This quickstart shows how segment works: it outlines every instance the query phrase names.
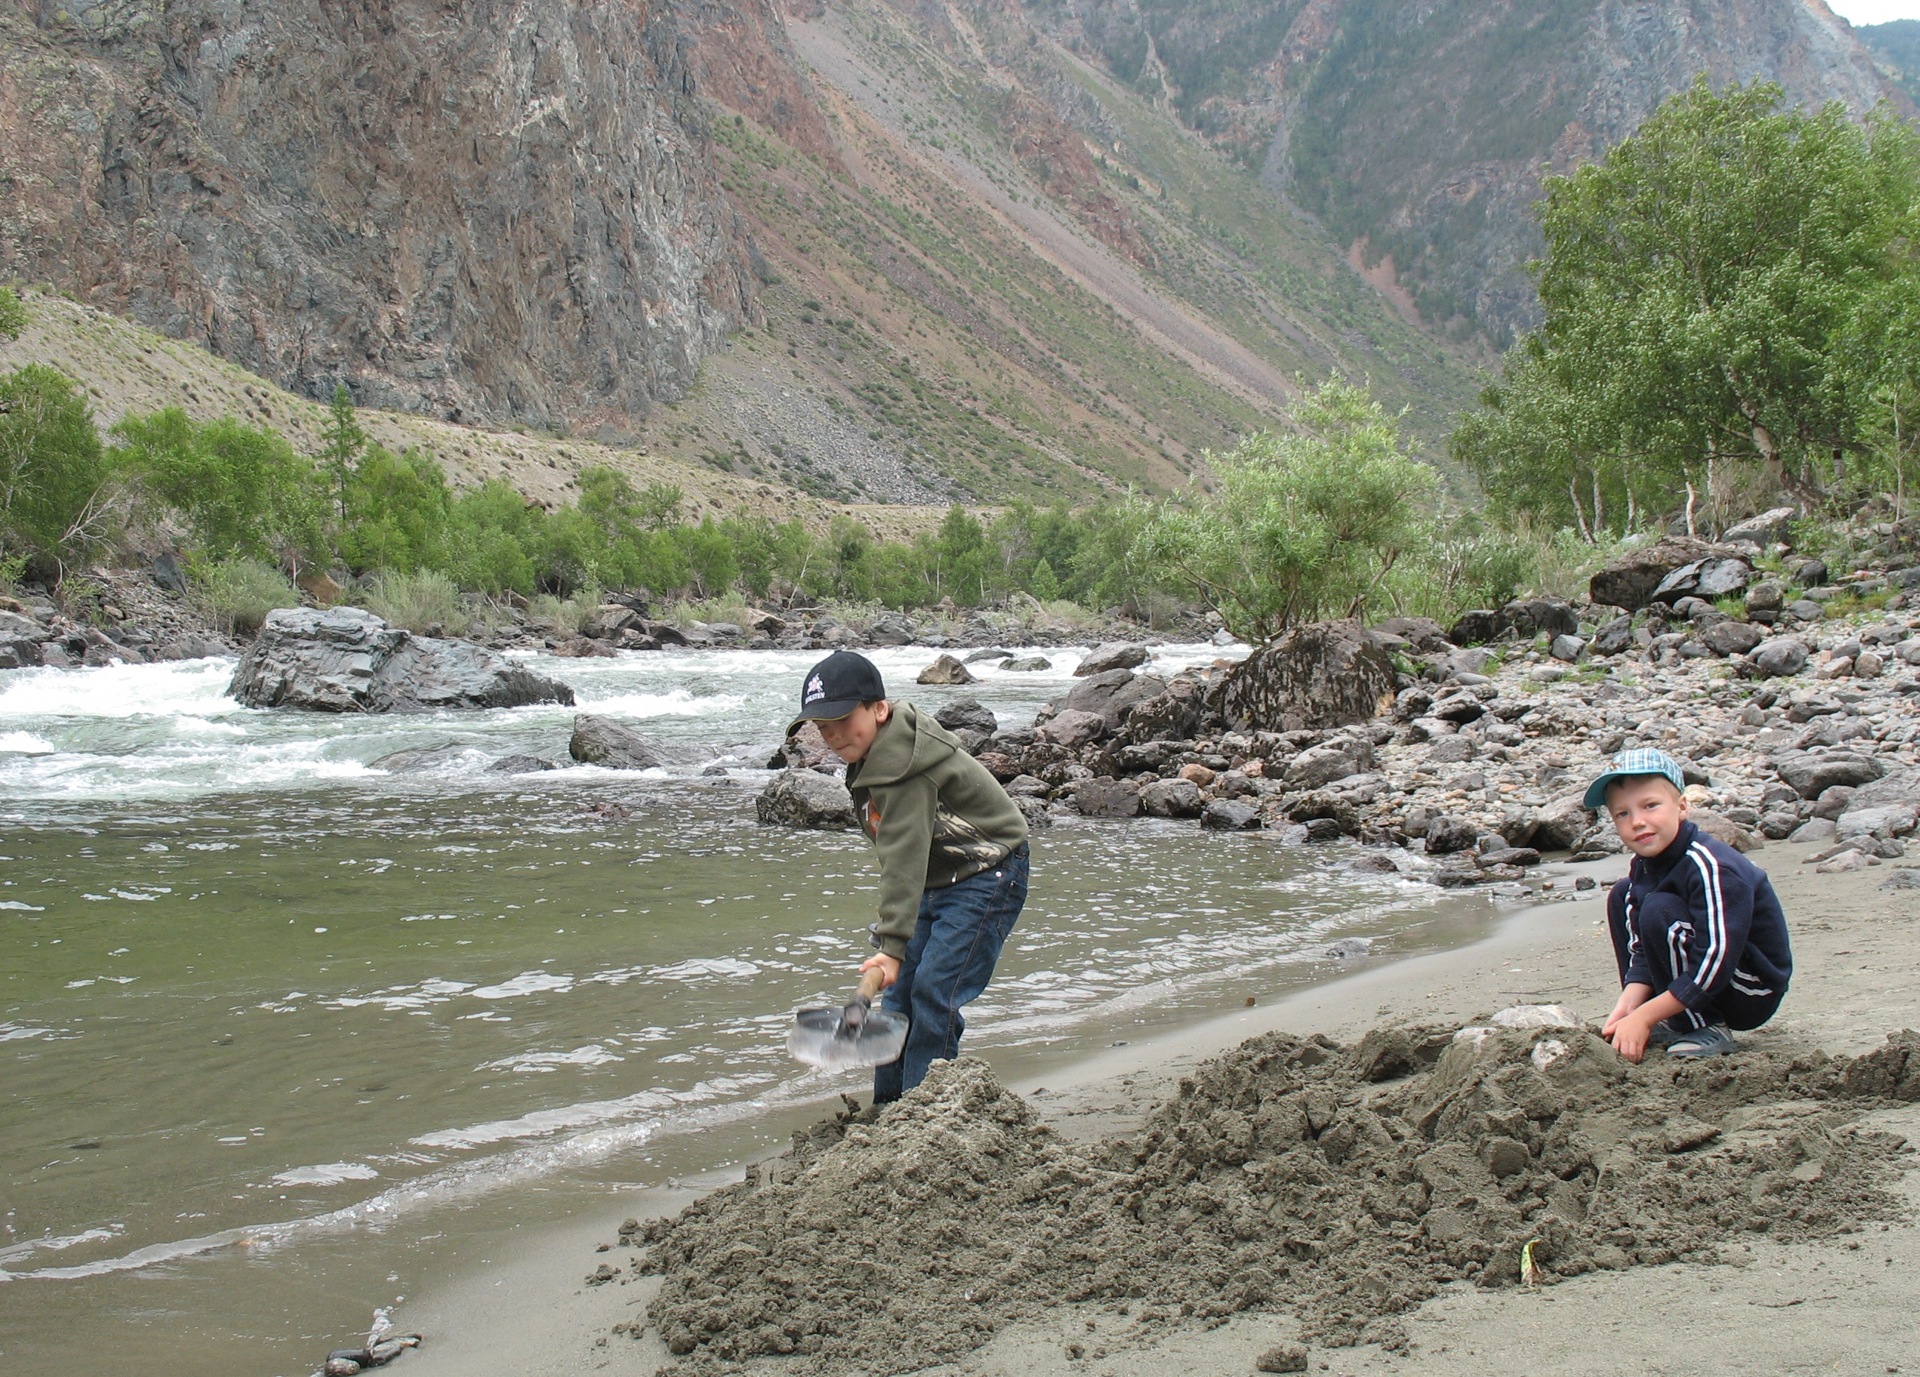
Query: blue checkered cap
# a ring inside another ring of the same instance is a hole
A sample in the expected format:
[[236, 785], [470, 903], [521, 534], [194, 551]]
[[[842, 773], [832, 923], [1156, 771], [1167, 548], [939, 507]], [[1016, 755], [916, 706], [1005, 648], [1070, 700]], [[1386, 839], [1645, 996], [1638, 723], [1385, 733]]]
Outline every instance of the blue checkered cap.
[[1638, 747], [1617, 752], [1608, 762], [1604, 771], [1593, 780], [1584, 797], [1585, 807], [1596, 810], [1605, 809], [1607, 786], [1616, 779], [1634, 776], [1661, 775], [1670, 780], [1677, 790], [1685, 791], [1685, 780], [1681, 765], [1666, 753], [1654, 748]]

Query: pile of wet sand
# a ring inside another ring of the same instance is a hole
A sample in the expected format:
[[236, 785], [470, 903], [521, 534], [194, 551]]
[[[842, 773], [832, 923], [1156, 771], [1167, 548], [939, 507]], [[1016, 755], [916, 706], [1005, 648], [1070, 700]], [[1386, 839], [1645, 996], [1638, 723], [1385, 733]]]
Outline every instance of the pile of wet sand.
[[961, 1357], [1011, 1322], [1067, 1301], [1099, 1304], [1144, 1326], [1260, 1308], [1295, 1313], [1309, 1338], [1405, 1346], [1396, 1317], [1456, 1280], [1512, 1286], [1595, 1270], [1715, 1256], [1716, 1249], [1754, 1232], [1785, 1240], [1841, 1234], [1899, 1212], [1886, 1184], [1908, 1146], [1898, 1136], [1855, 1128], [1859, 1117], [1890, 1100], [1920, 1101], [1920, 1034], [1907, 1031], [1858, 1059], [1748, 1052], [1727, 1061], [1626, 1063], [1587, 1031], [1374, 1030], [1352, 1048], [1275, 1034], [1252, 1040], [1199, 1070], [1132, 1135], [1084, 1146], [1064, 1142], [974, 1060], [944, 1065], [897, 1105], [824, 1122], [746, 1179], [631, 1237], [646, 1249], [637, 1268], [664, 1278], [647, 1316], [669, 1348], [695, 1369], [791, 1354], [787, 1369], [891, 1373]]

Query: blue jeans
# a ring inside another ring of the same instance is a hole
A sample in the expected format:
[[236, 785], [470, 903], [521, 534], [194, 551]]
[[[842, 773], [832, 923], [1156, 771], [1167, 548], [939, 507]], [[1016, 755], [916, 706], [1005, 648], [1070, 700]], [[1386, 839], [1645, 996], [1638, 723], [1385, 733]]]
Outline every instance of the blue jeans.
[[907, 1015], [911, 1025], [899, 1060], [875, 1069], [873, 1103], [889, 1103], [920, 1084], [934, 1060], [956, 1058], [965, 1023], [961, 1008], [986, 990], [1005, 940], [1021, 912], [1028, 888], [1029, 854], [1024, 846], [995, 867], [953, 885], [925, 891], [897, 981], [885, 993], [882, 1007]]

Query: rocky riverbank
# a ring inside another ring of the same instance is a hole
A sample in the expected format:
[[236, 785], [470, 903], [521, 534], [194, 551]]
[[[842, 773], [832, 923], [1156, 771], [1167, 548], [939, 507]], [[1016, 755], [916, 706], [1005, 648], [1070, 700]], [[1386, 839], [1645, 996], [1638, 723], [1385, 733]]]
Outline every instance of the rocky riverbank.
[[[1617, 837], [1580, 802], [1585, 786], [1608, 756], [1629, 745], [1657, 746], [1686, 763], [1695, 820], [1741, 850], [1788, 837], [1825, 843], [1824, 868], [1865, 867], [1902, 855], [1920, 805], [1920, 614], [1905, 607], [1905, 587], [1920, 586], [1920, 569], [1873, 572], [1830, 585], [1823, 568], [1800, 566], [1796, 585], [1756, 577], [1745, 548], [1671, 539], [1595, 575], [1590, 603], [1535, 598], [1465, 615], [1452, 629], [1421, 619], [1308, 626], [1237, 665], [1224, 662], [1165, 678], [1154, 671], [1147, 647], [1105, 646], [1082, 663], [1080, 682], [1027, 726], [1004, 727], [965, 702], [949, 702], [940, 713], [1041, 826], [1058, 816], [1192, 818], [1205, 828], [1276, 831], [1284, 845], [1350, 838], [1382, 848], [1357, 864], [1416, 873], [1448, 886], [1521, 883], [1546, 851], [1593, 859], [1619, 853]], [[787, 764], [822, 768], [819, 744], [801, 738], [787, 747]]]

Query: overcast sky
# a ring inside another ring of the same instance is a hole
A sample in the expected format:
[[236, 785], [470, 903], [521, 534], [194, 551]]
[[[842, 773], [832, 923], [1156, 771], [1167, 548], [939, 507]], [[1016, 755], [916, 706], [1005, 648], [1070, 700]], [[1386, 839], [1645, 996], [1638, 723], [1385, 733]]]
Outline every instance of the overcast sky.
[[1920, 0], [1827, 0], [1830, 8], [1856, 26], [1876, 24], [1892, 20], [1920, 18]]

